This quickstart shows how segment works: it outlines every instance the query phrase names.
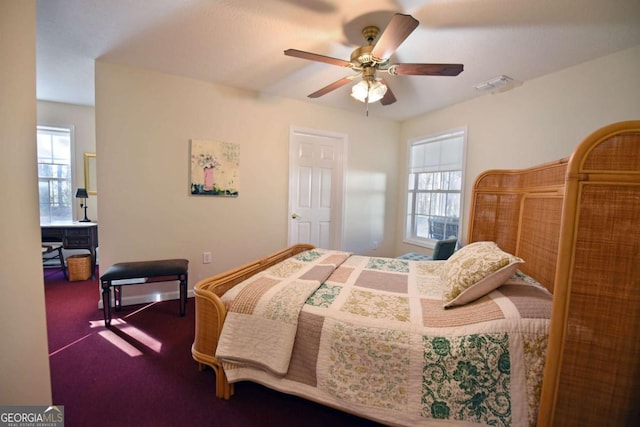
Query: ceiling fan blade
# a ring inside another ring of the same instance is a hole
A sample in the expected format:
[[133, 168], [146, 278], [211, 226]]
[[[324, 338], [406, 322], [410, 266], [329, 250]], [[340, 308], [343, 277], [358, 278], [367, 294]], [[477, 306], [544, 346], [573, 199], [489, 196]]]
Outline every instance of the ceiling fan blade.
[[380, 102], [383, 105], [389, 105], [396, 102], [396, 98], [387, 82], [383, 79], [381, 79], [381, 81], [387, 88], [387, 90]]
[[315, 92], [307, 96], [310, 98], [318, 98], [345, 85], [352, 81], [356, 76], [349, 76], [344, 78], [343, 78], [334, 82]]
[[408, 64], [394, 64], [388, 68], [388, 72], [393, 75], [422, 75], [445, 76], [456, 76], [464, 70], [463, 64], [415, 64], [406, 63]]
[[415, 29], [418, 26], [419, 22], [410, 15], [399, 14], [395, 14], [382, 34], [371, 52], [372, 56], [378, 59], [388, 59], [402, 43]]
[[327, 63], [332, 65], [336, 65], [346, 67], [350, 67], [351, 63], [348, 61], [326, 56], [303, 51], [295, 49], [288, 49], [284, 51], [285, 55], [304, 59], [321, 62]]

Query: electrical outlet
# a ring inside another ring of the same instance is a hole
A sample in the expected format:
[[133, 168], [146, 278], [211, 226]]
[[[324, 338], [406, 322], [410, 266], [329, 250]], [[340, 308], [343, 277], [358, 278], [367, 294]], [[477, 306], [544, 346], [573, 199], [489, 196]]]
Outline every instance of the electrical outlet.
[[207, 264], [212, 262], [212, 253], [210, 252], [203, 252], [203, 264]]

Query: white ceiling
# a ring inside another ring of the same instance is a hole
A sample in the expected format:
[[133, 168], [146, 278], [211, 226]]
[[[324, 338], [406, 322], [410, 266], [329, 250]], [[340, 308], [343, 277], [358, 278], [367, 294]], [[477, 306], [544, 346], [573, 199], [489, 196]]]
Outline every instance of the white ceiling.
[[474, 88], [475, 84], [500, 75], [507, 75], [522, 83], [552, 72], [640, 44], [640, 0], [252, 0], [37, 0], [37, 99], [88, 105], [94, 105], [94, 59], [125, 64], [254, 91], [264, 97], [275, 95], [302, 100], [324, 106], [365, 113], [365, 106], [349, 96], [350, 84], [318, 99], [308, 99], [307, 95], [353, 72], [341, 67], [285, 56], [283, 50], [292, 48], [348, 60], [353, 49], [364, 42], [360, 35], [362, 27], [373, 24], [384, 28], [392, 12], [411, 14], [421, 23], [392, 56], [391, 63], [463, 63], [464, 71], [457, 77], [416, 76], [384, 76], [399, 101], [386, 107], [378, 103], [370, 105], [368, 115], [402, 120], [481, 95]]

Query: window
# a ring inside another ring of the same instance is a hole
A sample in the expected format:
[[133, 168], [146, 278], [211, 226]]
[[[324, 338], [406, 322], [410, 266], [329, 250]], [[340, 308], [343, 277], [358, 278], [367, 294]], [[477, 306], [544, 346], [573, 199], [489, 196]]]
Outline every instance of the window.
[[71, 162], [72, 154], [71, 145], [72, 128], [37, 126], [37, 153], [39, 192], [40, 223], [48, 223], [60, 221], [69, 221], [73, 220], [72, 207], [72, 177]]
[[408, 148], [409, 155], [406, 228], [405, 239], [413, 243], [424, 244], [431, 241], [445, 239], [453, 236], [458, 237], [458, 231], [460, 223], [463, 177], [466, 130], [461, 129], [411, 141]]

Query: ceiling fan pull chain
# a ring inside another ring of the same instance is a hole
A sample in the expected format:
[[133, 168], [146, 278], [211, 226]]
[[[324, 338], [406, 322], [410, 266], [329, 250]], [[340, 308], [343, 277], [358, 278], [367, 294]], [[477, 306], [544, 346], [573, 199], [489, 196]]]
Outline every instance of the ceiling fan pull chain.
[[369, 109], [369, 96], [371, 89], [371, 81], [369, 80], [367, 80], [367, 94], [365, 99], [366, 111], [366, 117], [368, 117]]

